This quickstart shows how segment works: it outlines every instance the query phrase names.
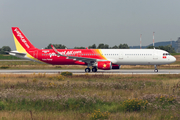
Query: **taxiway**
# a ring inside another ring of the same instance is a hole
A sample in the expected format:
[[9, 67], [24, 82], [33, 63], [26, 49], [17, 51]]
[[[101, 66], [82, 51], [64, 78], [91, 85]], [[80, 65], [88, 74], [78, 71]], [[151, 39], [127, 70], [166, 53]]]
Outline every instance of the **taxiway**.
[[[153, 69], [120, 69], [118, 70], [107, 70], [109, 71], [105, 70], [107, 71], [101, 70], [97, 70], [99, 71], [95, 73], [91, 72], [87, 74], [180, 74], [180, 70], [178, 69], [159, 69], [159, 72], [155, 73]], [[75, 70], [70, 69], [66, 70], [0, 70], [0, 74], [6, 73], [7, 74], [13, 73], [14, 74], [26, 74], [37, 73], [41, 73], [54, 74], [64, 72], [66, 71], [71, 72], [74, 74], [85, 74], [84, 70]]]

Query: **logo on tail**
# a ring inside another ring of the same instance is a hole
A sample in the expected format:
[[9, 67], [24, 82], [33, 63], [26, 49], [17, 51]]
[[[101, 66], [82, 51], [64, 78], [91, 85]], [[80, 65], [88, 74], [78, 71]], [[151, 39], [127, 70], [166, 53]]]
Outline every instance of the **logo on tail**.
[[34, 49], [38, 49], [36, 48], [32, 45], [32, 44], [23, 33], [18, 27], [12, 27], [12, 30], [15, 43], [16, 49], [18, 51], [22, 53], [24, 53], [29, 52], [27, 51]]
[[17, 35], [25, 45], [27, 48], [31, 48], [30, 47], [25, 39], [21, 33], [22, 32], [18, 32], [20, 31], [16, 28], [14, 31], [18, 34]]

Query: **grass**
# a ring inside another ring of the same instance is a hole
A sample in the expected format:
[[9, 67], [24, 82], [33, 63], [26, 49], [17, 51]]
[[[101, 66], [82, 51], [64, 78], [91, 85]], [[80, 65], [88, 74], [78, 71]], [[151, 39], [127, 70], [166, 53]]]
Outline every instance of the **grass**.
[[180, 105], [180, 74], [168, 75], [107, 75], [77, 75], [67, 76], [63, 79], [59, 79], [60, 74], [51, 74], [51, 75], [43, 73], [35, 74], [24, 74], [20, 75], [14, 74], [0, 74], [0, 113], [1, 119], [60, 119], [75, 120], [94, 119], [92, 120], [101, 119], [110, 119], [114, 120], [123, 119], [136, 119], [140, 120], [147, 119], [151, 120], [158, 119], [180, 119], [180, 113], [179, 109]]
[[0, 61], [0, 69], [24, 69], [22, 70], [27, 69], [85, 69], [86, 67], [87, 66], [75, 65], [61, 65], [63, 66], [59, 65], [52, 65], [40, 63], [35, 62], [31, 61]]
[[180, 55], [180, 53], [169, 53], [174, 56], [176, 55]]
[[0, 54], [0, 59], [3, 60], [17, 60], [22, 59], [14, 56], [12, 56], [7, 54], [7, 55]]

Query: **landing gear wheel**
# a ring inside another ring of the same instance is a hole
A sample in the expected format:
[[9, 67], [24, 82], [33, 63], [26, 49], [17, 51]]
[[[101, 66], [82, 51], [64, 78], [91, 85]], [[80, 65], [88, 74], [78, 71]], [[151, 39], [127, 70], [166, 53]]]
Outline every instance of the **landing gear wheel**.
[[85, 71], [86, 72], [90, 72], [90, 68], [86, 68]]
[[158, 72], [158, 69], [155, 69], [154, 72]]
[[154, 72], [158, 72], [157, 66], [155, 65], [154, 64], [155, 70], [154, 68]]
[[97, 72], [97, 68], [95, 66], [93, 69], [92, 67], [92, 72]]

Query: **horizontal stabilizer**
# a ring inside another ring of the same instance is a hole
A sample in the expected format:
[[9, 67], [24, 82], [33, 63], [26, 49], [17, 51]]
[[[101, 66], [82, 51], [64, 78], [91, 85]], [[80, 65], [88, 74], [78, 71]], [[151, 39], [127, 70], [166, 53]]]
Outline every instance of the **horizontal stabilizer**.
[[9, 54], [14, 56], [21, 57], [25, 57], [26, 55], [26, 53], [20, 53], [17, 51], [12, 51], [8, 52]]

